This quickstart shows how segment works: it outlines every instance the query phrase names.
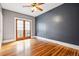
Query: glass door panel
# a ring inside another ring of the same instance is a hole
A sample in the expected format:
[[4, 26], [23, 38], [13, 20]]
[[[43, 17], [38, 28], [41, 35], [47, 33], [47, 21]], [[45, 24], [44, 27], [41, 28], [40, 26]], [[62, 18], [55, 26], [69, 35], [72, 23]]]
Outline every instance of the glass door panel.
[[18, 38], [23, 38], [23, 21], [22, 20], [18, 20], [17, 23], [17, 34]]
[[31, 38], [31, 25], [30, 21], [25, 21], [25, 37], [29, 38], [30, 36]]

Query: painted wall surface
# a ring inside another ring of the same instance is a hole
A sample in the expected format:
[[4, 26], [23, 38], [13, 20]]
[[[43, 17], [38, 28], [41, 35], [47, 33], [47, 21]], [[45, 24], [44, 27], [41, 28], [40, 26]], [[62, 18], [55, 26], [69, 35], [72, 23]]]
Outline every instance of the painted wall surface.
[[68, 43], [72, 44], [79, 45], [79, 4], [72, 3], [68, 4], [69, 3], [65, 4], [64, 4], [56, 8], [41, 15], [37, 17], [36, 18], [36, 35], [39, 36], [47, 38], [54, 40], [56, 40]]
[[2, 38], [3, 40], [2, 36], [3, 38], [3, 34], [2, 23], [3, 19], [2, 18], [2, 9], [0, 4], [0, 46], [1, 48]]
[[16, 28], [16, 24], [15, 17], [24, 18], [31, 20], [32, 20], [32, 27], [33, 25], [32, 30], [32, 34], [34, 37], [35, 33], [35, 18], [31, 16], [26, 15], [15, 12], [4, 9], [3, 10], [3, 41], [8, 40], [14, 39], [16, 36], [16, 32], [15, 34]]

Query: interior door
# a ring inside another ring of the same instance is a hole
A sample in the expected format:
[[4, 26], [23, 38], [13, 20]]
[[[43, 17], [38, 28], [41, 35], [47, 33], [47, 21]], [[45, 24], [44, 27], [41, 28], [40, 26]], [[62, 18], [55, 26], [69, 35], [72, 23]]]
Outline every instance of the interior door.
[[25, 38], [31, 38], [31, 22], [29, 21], [25, 21]]
[[23, 29], [24, 25], [23, 27], [23, 21], [22, 20], [18, 20], [17, 18], [16, 23], [16, 39], [19, 40], [23, 39]]
[[29, 38], [31, 38], [31, 22], [26, 20], [21, 20], [17, 19], [16, 22], [16, 40], [21, 40]]

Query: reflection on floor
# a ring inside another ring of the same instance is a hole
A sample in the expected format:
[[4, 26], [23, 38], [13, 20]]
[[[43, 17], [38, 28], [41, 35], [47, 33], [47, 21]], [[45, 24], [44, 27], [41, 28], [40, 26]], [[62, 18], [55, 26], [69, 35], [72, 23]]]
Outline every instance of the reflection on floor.
[[3, 45], [1, 50], [0, 51], [0, 55], [3, 56], [79, 56], [79, 51], [74, 49], [70, 48], [57, 44], [45, 41], [41, 40], [33, 39], [25, 39], [27, 40], [23, 40], [10, 43], [6, 44]]

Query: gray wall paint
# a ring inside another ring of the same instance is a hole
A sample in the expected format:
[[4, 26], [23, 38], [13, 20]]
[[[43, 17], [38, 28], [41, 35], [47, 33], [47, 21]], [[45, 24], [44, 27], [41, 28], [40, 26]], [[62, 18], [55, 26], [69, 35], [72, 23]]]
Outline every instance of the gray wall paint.
[[31, 16], [26, 15], [15, 12], [4, 9], [3, 10], [3, 40], [9, 40], [14, 39], [15, 35], [16, 28], [15, 30], [16, 26], [15, 19], [14, 20], [15, 17], [24, 18], [31, 20], [32, 20], [32, 27], [33, 25], [32, 30], [32, 34], [34, 37], [35, 33], [35, 18]]
[[[78, 45], [79, 45], [79, 4], [75, 3], [77, 4], [73, 3], [74, 4], [71, 3], [69, 4], [64, 4], [52, 10], [41, 15], [37, 17], [36, 18], [36, 33], [37, 31], [36, 35], [39, 36], [51, 39], [60, 41], [73, 44]], [[61, 21], [56, 21], [56, 20], [60, 20]]]
[[1, 46], [2, 41], [3, 37], [3, 33], [2, 24], [3, 19], [2, 18], [2, 12], [1, 3], [0, 6], [0, 48]]

